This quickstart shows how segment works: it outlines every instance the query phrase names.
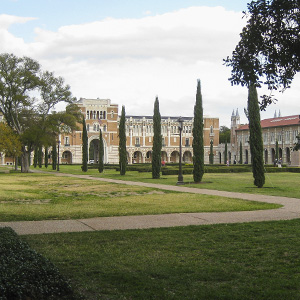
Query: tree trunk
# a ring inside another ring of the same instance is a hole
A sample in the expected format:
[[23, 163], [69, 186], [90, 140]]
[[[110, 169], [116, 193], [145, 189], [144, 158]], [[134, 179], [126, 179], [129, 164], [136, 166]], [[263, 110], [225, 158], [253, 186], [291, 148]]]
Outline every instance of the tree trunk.
[[26, 150], [25, 146], [22, 146], [21, 163], [21, 172], [24, 173], [28, 173], [29, 171], [29, 156], [30, 152]]

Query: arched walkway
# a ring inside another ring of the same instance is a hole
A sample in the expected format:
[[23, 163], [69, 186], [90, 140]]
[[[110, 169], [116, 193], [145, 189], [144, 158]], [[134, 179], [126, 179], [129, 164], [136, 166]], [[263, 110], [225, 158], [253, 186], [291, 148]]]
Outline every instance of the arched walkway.
[[[99, 138], [93, 137], [89, 141], [89, 156], [88, 160], [94, 160], [95, 164], [99, 162], [99, 144], [100, 146]], [[105, 139], [103, 139], [103, 147], [104, 149], [103, 162], [106, 163], [108, 162], [107, 151], [107, 145]]]
[[275, 159], [275, 150], [273, 147], [271, 150], [271, 155], [272, 163], [274, 163]]
[[142, 163], [142, 153], [139, 151], [135, 151], [133, 155], [133, 163]]
[[192, 155], [190, 151], [185, 151], [183, 155], [183, 162], [188, 163], [192, 163]]
[[147, 163], [151, 163], [152, 161], [152, 151], [147, 151], [145, 159], [146, 164]]
[[177, 151], [173, 151], [171, 154], [170, 161], [173, 163], [178, 163], [179, 161], [179, 152]]
[[162, 151], [161, 154], [161, 160], [166, 162], [167, 160], [167, 153], [164, 151]]
[[268, 151], [266, 148], [264, 152], [264, 159], [265, 157], [264, 161], [265, 159], [265, 164], [268, 164]]
[[62, 154], [61, 159], [61, 163], [64, 164], [72, 164], [72, 153], [69, 151], [64, 151]]
[[286, 147], [286, 152], [285, 150], [286, 154], [286, 163], [289, 164], [290, 164], [291, 160], [290, 155], [290, 148], [288, 147]]

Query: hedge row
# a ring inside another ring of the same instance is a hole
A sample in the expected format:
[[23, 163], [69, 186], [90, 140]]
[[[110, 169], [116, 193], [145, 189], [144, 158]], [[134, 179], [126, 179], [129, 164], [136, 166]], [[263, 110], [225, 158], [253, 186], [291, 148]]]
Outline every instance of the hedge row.
[[80, 299], [75, 296], [68, 281], [62, 277], [62, 276], [52, 263], [30, 248], [27, 243], [23, 242], [11, 228], [0, 228], [0, 300], [21, 300], [25, 299], [36, 300], [42, 300], [63, 299], [67, 300]]
[[[204, 169], [205, 174], [206, 173], [234, 173], [247, 172], [251, 172], [251, 165], [249, 168], [248, 166], [242, 167], [207, 167], [207, 165]], [[300, 173], [300, 168], [294, 167], [288, 167], [284, 168], [284, 167], [280, 168], [276, 167], [267, 167], [265, 168], [267, 173], [284, 172], [289, 172]], [[179, 170], [174, 168], [171, 169], [167, 168], [166, 169], [162, 169], [162, 175], [178, 175]], [[193, 169], [191, 168], [183, 168], [182, 173], [185, 174], [191, 174], [193, 173]]]

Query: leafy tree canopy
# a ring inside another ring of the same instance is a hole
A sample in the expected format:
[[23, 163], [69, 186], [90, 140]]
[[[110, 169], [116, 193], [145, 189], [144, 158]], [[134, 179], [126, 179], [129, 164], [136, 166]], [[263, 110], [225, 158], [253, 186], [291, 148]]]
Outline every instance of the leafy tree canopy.
[[76, 127], [76, 120], [79, 114], [78, 108], [73, 105], [69, 106], [65, 112], [55, 113], [50, 113], [59, 102], [73, 103], [74, 99], [71, 94], [69, 86], [64, 84], [63, 78], [59, 77], [55, 77], [53, 73], [46, 71], [42, 71], [38, 62], [28, 57], [17, 57], [13, 54], [4, 53], [0, 55], [0, 111], [3, 115], [7, 124], [18, 136], [22, 144], [22, 153], [21, 162], [22, 172], [28, 172], [28, 155], [33, 149], [34, 145], [45, 146], [50, 145], [58, 134], [62, 131], [69, 130]]
[[226, 126], [220, 126], [219, 137], [219, 143], [229, 143], [230, 141], [230, 137], [231, 133], [230, 129]]
[[0, 152], [2, 152], [6, 154], [4, 155], [15, 157], [21, 154], [21, 142], [19, 138], [8, 125], [2, 122], [0, 122]]
[[243, 12], [247, 20], [247, 24], [240, 35], [241, 39], [232, 54], [232, 57], [227, 57], [224, 64], [232, 68], [230, 80], [232, 84], [239, 84], [248, 86], [252, 83], [259, 87], [265, 84], [271, 92], [270, 95], [263, 95], [259, 106], [263, 110], [271, 103], [276, 100], [272, 95], [273, 90], [283, 91], [289, 88], [295, 75], [300, 69], [300, 4], [299, 0], [257, 0], [251, 1], [248, 5], [248, 12]]

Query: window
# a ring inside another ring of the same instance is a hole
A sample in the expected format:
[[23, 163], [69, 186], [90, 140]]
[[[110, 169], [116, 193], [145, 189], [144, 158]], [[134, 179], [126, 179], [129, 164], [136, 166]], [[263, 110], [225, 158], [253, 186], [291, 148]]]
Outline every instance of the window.
[[100, 127], [98, 123], [97, 126], [97, 131], [100, 131]]
[[189, 143], [189, 138], [186, 138], [185, 143], [185, 144], [186, 147], [190, 146]]
[[263, 136], [263, 142], [267, 144], [268, 142], [268, 134], [266, 131]]
[[69, 146], [70, 145], [69, 141], [69, 137], [67, 136], [66, 135], [65, 140], [64, 142], [65, 146]]
[[152, 138], [150, 136], [149, 138], [149, 143], [153, 142], [152, 141]]
[[89, 111], [87, 111], [86, 114], [86, 119], [89, 119]]
[[275, 134], [276, 133], [272, 132], [270, 134], [270, 143], [274, 143], [275, 141]]
[[113, 120], [114, 116], [114, 111], [111, 111], [111, 117]]
[[93, 119], [96, 119], [96, 111], [94, 111], [93, 114]]
[[103, 127], [103, 131], [106, 132], [107, 130], [107, 126], [105, 124]]
[[287, 144], [290, 140], [290, 131], [286, 131], [285, 134], [285, 141]]
[[93, 131], [96, 131], [97, 127], [96, 129], [96, 124], [94, 124], [93, 127]]
[[89, 131], [89, 124], [87, 124], [87, 131]]
[[103, 116], [103, 111], [100, 111], [100, 119], [101, 119], [105, 118]]
[[293, 130], [293, 141], [296, 142], [297, 142], [298, 130]]
[[111, 135], [111, 140], [113, 140], [114, 136], [113, 137], [113, 132]]
[[210, 126], [210, 134], [213, 134], [214, 133], [213, 126]]
[[140, 141], [139, 137], [136, 137], [135, 144], [136, 147], [140, 147]]

